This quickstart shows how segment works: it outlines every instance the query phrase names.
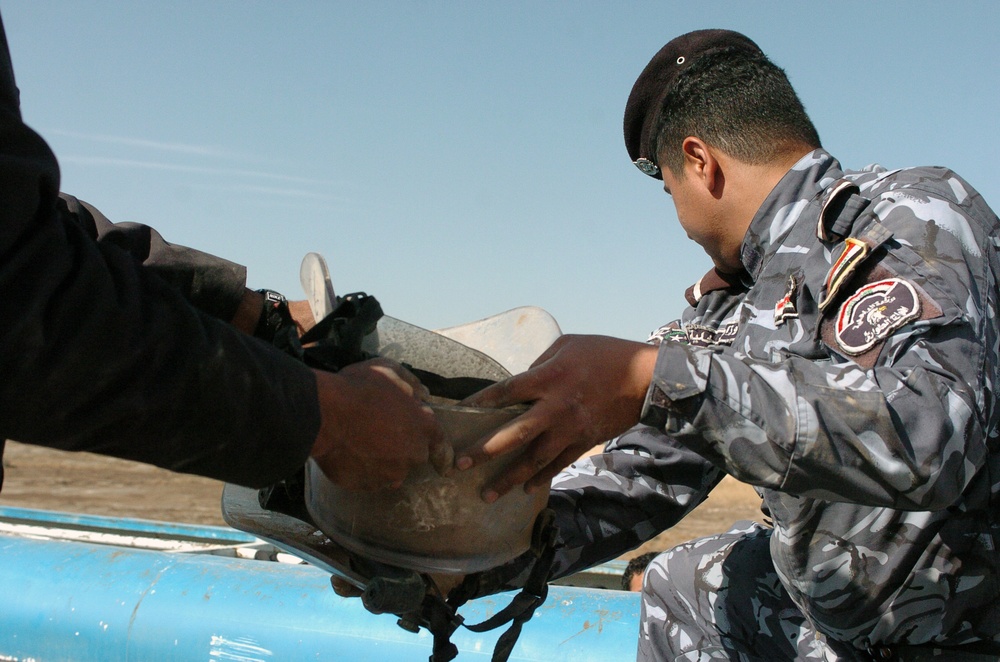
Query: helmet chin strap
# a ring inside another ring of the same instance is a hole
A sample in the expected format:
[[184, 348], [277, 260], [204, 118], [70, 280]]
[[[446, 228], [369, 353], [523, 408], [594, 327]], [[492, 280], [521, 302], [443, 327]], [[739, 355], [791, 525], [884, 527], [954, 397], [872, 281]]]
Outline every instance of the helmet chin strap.
[[[475, 625], [464, 625], [468, 630], [479, 633], [489, 631], [510, 623], [510, 627], [500, 636], [495, 647], [491, 662], [504, 662], [508, 659], [525, 623], [530, 620], [534, 612], [546, 599], [558, 538], [558, 531], [554, 523], [555, 517], [553, 510], [547, 509], [540, 512], [534, 524], [531, 549], [525, 555], [508, 565], [512, 568], [521, 567], [524, 562], [530, 563], [530, 573], [521, 590], [506, 607], [487, 620]], [[456, 610], [471, 598], [500, 590], [502, 583], [490, 582], [491, 575], [498, 578], [509, 572], [510, 568], [500, 568], [500, 572], [487, 571], [466, 577], [462, 584], [451, 592], [448, 601], [449, 608]], [[432, 657], [430, 662], [448, 662], [452, 657]]]

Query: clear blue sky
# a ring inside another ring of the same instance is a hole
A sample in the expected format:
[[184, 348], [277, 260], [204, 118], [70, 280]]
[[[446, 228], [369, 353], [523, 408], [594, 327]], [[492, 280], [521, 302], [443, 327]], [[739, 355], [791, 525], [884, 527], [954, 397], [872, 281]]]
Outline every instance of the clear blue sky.
[[850, 169], [877, 162], [886, 166], [945, 165], [957, 170], [1000, 209], [1000, 7], [997, 2], [391, 2], [101, 2], [0, 0], [26, 120], [48, 140], [62, 164], [63, 189], [100, 207], [112, 220], [148, 222], [172, 240], [247, 264], [251, 287], [270, 287], [299, 298], [298, 267], [303, 254], [314, 250], [327, 256], [338, 292], [368, 291], [394, 316], [431, 329], [458, 324], [521, 305], [539, 305], [553, 313], [565, 332], [606, 334], [639, 339], [683, 310], [682, 291], [710, 267], [707, 259], [679, 228], [668, 196], [629, 163], [622, 141], [621, 118], [631, 84], [649, 59], [668, 39], [695, 28], [724, 27], [744, 32], [790, 74], [828, 149]]

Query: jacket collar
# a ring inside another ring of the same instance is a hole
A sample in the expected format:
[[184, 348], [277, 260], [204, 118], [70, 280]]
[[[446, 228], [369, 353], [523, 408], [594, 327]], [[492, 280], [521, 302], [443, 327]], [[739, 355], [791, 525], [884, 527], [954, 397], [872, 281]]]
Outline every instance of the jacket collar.
[[824, 149], [817, 149], [802, 157], [782, 178], [770, 193], [758, 210], [750, 224], [742, 245], [741, 260], [751, 280], [756, 281], [771, 247], [778, 242], [799, 222], [805, 222], [809, 216], [810, 231], [815, 232], [820, 207], [816, 203], [817, 196], [827, 187], [843, 175], [839, 162]]

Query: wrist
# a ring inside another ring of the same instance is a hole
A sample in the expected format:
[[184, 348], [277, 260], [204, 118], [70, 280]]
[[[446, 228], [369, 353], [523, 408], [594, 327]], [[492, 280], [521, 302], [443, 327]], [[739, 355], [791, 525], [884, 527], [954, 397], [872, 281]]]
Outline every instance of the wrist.
[[257, 323], [254, 328], [253, 335], [258, 338], [273, 343], [276, 337], [286, 328], [295, 328], [295, 323], [290, 314], [287, 301], [283, 295], [271, 290], [263, 289], [256, 292], [261, 298], [261, 310]]
[[318, 320], [315, 320], [310, 306], [308, 301], [302, 300], [296, 301], [288, 301], [287, 304], [290, 315], [296, 326], [300, 336], [304, 334], [314, 326]]

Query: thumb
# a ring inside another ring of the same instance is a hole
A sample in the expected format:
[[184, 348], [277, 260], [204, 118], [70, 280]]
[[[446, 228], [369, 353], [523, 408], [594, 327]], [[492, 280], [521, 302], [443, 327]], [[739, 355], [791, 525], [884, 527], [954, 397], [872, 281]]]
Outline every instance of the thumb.
[[513, 376], [504, 381], [492, 385], [468, 397], [458, 404], [465, 406], [474, 406], [488, 408], [500, 408], [534, 401], [544, 385], [547, 378], [551, 378], [551, 374], [547, 373], [546, 363], [557, 354], [569, 340], [570, 336], [561, 336], [546, 349], [532, 364], [528, 370]]
[[491, 385], [475, 393], [458, 403], [462, 406], [489, 408], [501, 408], [528, 401], [528, 396], [525, 387], [529, 379], [530, 371], [509, 378], [503, 381]]

